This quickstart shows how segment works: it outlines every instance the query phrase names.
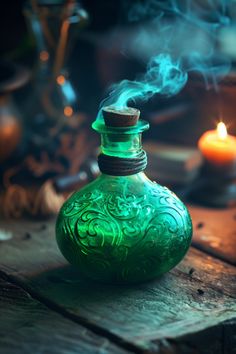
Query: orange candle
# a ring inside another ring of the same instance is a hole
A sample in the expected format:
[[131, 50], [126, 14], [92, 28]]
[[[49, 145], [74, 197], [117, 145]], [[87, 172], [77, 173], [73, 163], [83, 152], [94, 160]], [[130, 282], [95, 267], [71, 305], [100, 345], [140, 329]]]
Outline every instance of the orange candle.
[[227, 134], [227, 130], [225, 124], [221, 122], [217, 124], [217, 129], [215, 130], [208, 131], [203, 134], [199, 140], [198, 145], [200, 150], [207, 161], [214, 165], [218, 167], [222, 166], [236, 163], [236, 137]]

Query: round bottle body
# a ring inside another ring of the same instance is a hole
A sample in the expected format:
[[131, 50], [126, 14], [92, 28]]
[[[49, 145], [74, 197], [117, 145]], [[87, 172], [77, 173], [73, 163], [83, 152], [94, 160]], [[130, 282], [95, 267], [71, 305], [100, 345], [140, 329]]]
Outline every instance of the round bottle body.
[[73, 194], [64, 204], [58, 216], [56, 227], [57, 242], [62, 253], [69, 262], [78, 267], [78, 271], [83, 275], [103, 282], [116, 283], [131, 283], [147, 281], [159, 276], [168, 271], [181, 261], [190, 246], [192, 234], [192, 223], [187, 209], [174, 193], [167, 189], [148, 179], [144, 173], [141, 172], [130, 176], [114, 176], [102, 174], [93, 182]]

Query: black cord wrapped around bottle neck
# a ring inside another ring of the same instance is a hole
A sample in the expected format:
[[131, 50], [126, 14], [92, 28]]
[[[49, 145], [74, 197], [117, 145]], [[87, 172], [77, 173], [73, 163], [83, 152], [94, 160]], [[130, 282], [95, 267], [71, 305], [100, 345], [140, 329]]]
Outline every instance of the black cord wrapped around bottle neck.
[[136, 157], [127, 158], [111, 156], [103, 154], [98, 155], [98, 164], [101, 172], [109, 175], [118, 176], [123, 176], [135, 174], [142, 171], [146, 168], [147, 164], [147, 158], [146, 153], [143, 149]]

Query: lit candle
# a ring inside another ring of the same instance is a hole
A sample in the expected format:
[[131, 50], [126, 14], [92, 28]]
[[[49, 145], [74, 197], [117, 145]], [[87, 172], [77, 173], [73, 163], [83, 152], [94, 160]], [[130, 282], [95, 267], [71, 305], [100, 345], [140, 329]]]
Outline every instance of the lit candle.
[[207, 161], [213, 165], [217, 167], [234, 164], [236, 163], [236, 137], [227, 134], [227, 130], [225, 124], [221, 122], [217, 124], [217, 129], [205, 132], [201, 137], [198, 144], [200, 150]]

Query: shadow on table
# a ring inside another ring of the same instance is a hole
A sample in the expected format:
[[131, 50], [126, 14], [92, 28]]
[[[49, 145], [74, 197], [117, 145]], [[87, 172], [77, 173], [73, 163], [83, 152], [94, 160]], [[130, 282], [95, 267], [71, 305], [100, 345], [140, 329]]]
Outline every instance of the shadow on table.
[[140, 291], [148, 291], [148, 289], [153, 291], [154, 287], [158, 292], [158, 284], [165, 282], [169, 275], [167, 274], [153, 281], [146, 282], [141, 284], [134, 284], [128, 285], [118, 284], [111, 284], [103, 283], [88, 279], [79, 274], [76, 268], [69, 265], [67, 265], [51, 270], [49, 270], [29, 279], [30, 285], [39, 293], [48, 298], [56, 301], [62, 303], [65, 307], [70, 306], [78, 301], [81, 306], [81, 301], [85, 301], [87, 304], [103, 302], [118, 300], [121, 298], [132, 298], [133, 294]]

